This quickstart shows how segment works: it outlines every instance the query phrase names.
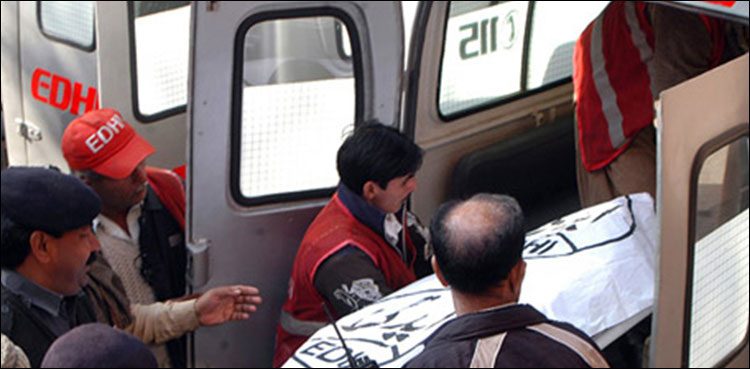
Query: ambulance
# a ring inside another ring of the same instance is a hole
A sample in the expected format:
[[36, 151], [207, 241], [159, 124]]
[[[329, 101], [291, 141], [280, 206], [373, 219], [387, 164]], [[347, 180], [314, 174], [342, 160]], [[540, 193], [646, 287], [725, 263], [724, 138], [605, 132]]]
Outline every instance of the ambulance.
[[[238, 282], [259, 286], [265, 302], [249, 321], [198, 330], [191, 338], [190, 365], [200, 367], [270, 367], [274, 336], [296, 251], [307, 227], [338, 185], [334, 154], [355, 123], [375, 119], [401, 129], [426, 151], [410, 207], [425, 223], [442, 202], [480, 192], [508, 193], [518, 199], [527, 216], [529, 230], [580, 209], [576, 179], [571, 55], [576, 38], [608, 2], [466, 1], [456, 2], [276, 1], [129, 1], [2, 1], [2, 100], [4, 165], [51, 165], [68, 170], [60, 150], [61, 133], [74, 117], [97, 107], [113, 107], [159, 150], [147, 163], [181, 172], [187, 187], [188, 281], [194, 291]], [[656, 103], [658, 147], [656, 212], [659, 240], [649, 361], [650, 366], [748, 366], [748, 131], [748, 53], [663, 92]], [[741, 26], [748, 26], [748, 1], [676, 1], [659, 5], [710, 15]]]

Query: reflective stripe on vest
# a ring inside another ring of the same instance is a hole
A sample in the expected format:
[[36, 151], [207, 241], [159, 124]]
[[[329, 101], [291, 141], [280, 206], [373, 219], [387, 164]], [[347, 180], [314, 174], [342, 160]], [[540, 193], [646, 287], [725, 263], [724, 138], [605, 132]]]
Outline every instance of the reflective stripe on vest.
[[[604, 168], [626, 150], [633, 139], [642, 129], [652, 124], [654, 119], [654, 101], [658, 96], [657, 88], [664, 88], [655, 77], [658, 65], [655, 61], [655, 36], [647, 12], [647, 5], [643, 2], [611, 2], [599, 16], [588, 25], [576, 42], [573, 60], [574, 64], [573, 77], [575, 94], [579, 152], [584, 168], [590, 172]], [[724, 47], [723, 29], [722, 22], [700, 15], [712, 44], [711, 60], [707, 62], [713, 67], [720, 63]]]
[[610, 368], [606, 361], [597, 350], [589, 343], [575, 334], [547, 323], [542, 323], [537, 325], [527, 327], [527, 329], [537, 332], [565, 346], [577, 354], [592, 368]]
[[[601, 101], [601, 109], [606, 120], [611, 144], [613, 148], [618, 148], [626, 142], [623, 125], [623, 115], [617, 101], [617, 94], [610, 83], [609, 75], [606, 69], [606, 60], [603, 47], [603, 33], [602, 29], [604, 18], [600, 16], [596, 19], [592, 30], [590, 46], [590, 54], [594, 84]], [[650, 88], [653, 97], [654, 91], [652, 74], [653, 68], [652, 63], [653, 51], [646, 39], [645, 33], [641, 30], [636, 11], [635, 4], [627, 1], [624, 5], [625, 19], [628, 26], [633, 44], [639, 52], [641, 62], [646, 64], [649, 74]]]
[[508, 332], [503, 332], [493, 336], [478, 339], [473, 356], [469, 368], [494, 368], [496, 361], [503, 344], [505, 338]]

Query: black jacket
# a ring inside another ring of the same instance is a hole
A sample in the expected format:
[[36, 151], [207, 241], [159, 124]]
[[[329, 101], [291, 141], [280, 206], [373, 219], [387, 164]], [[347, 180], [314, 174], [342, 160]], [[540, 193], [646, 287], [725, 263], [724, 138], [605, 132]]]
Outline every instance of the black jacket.
[[[39, 367], [46, 352], [58, 336], [37, 317], [22, 300], [19, 296], [2, 286], [1, 293], [1, 319], [2, 332], [24, 351], [27, 356], [32, 367]], [[96, 322], [95, 315], [89, 302], [85, 295], [75, 296], [75, 318], [71, 325], [71, 329], [79, 325]]]
[[[184, 296], [186, 292], [186, 271], [187, 257], [183, 230], [171, 214], [162, 204], [150, 186], [144, 203], [142, 215], [139, 219], [140, 231], [139, 241], [141, 261], [141, 274], [153, 290], [156, 300], [161, 301], [178, 298]], [[167, 348], [172, 366], [177, 368], [186, 366], [186, 341], [184, 337], [167, 342]]]

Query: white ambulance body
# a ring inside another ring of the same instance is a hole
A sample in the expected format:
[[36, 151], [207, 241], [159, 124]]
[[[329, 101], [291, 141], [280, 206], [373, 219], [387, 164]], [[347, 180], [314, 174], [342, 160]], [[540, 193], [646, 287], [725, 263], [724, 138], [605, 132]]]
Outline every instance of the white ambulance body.
[[[237, 282], [259, 286], [265, 302], [251, 320], [198, 331], [191, 342], [193, 366], [270, 366], [275, 332], [296, 250], [306, 228], [336, 187], [335, 152], [353, 123], [373, 119], [399, 127], [426, 151], [411, 207], [426, 223], [442, 201], [486, 191], [508, 193], [518, 198], [527, 214], [530, 229], [579, 209], [577, 197], [571, 67], [573, 45], [580, 32], [603, 9], [607, 2], [420, 2], [419, 6], [406, 2], [266, 1], [244, 2], [45, 2], [3, 1], [2, 6], [2, 98], [4, 138], [10, 165], [54, 165], [67, 170], [60, 152], [60, 138], [66, 125], [76, 116], [97, 107], [114, 107], [159, 150], [148, 164], [169, 168], [186, 167], [188, 198], [189, 281], [196, 290]], [[656, 201], [661, 234], [650, 361], [651, 366], [748, 366], [748, 222], [748, 161], [748, 54], [663, 92], [658, 104], [658, 192]], [[685, 2], [670, 4], [748, 25], [748, 2]], [[408, 50], [404, 46], [404, 8], [417, 10], [406, 22], [411, 31]]]

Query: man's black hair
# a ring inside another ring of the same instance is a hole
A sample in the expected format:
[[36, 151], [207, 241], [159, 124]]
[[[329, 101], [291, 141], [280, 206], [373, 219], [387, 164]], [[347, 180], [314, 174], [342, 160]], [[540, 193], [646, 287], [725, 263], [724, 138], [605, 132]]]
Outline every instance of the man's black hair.
[[[430, 229], [433, 249], [439, 267], [448, 284], [458, 291], [469, 294], [480, 294], [497, 285], [508, 276], [513, 267], [521, 260], [525, 239], [523, 214], [517, 201], [510, 196], [491, 194], [478, 194], [465, 201], [452, 201], [442, 205], [434, 216]], [[467, 212], [472, 211], [472, 215], [480, 217], [479, 222], [474, 218], [462, 220], [455, 218]], [[464, 206], [469, 206], [460, 212], [455, 211]]]
[[[0, 248], [2, 257], [0, 259], [0, 266], [5, 269], [14, 270], [23, 263], [30, 253], [31, 248], [30, 245], [31, 234], [34, 232], [14, 222], [3, 214], [0, 214]], [[50, 234], [54, 237], [59, 238], [63, 234]]]
[[369, 181], [373, 181], [385, 190], [388, 182], [395, 178], [416, 173], [422, 163], [423, 150], [408, 138], [395, 129], [384, 125], [376, 121], [369, 121], [357, 128], [351, 136], [347, 138], [339, 149], [337, 155], [337, 168], [341, 181], [352, 191], [361, 196], [364, 184]]

